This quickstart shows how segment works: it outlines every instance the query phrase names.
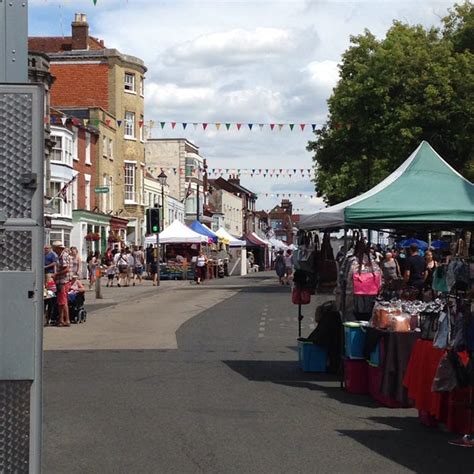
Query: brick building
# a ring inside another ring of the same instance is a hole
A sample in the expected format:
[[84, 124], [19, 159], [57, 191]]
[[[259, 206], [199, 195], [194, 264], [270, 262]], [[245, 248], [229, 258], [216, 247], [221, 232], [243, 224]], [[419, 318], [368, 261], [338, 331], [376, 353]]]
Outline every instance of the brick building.
[[293, 207], [291, 202], [287, 199], [283, 199], [280, 205], [273, 208], [268, 214], [268, 224], [271, 229], [271, 234], [277, 239], [282, 241], [286, 244], [289, 245], [293, 244], [295, 232], [292, 216], [292, 211]]
[[106, 48], [103, 42], [89, 35], [89, 27], [85, 14], [76, 14], [71, 26], [72, 30], [70, 37], [29, 37], [29, 50], [46, 53], [50, 59], [51, 71], [55, 78], [51, 93], [51, 104], [67, 114], [80, 115], [82, 119], [95, 125], [99, 131], [99, 152], [100, 158], [97, 162], [95, 182], [103, 186], [111, 186], [108, 197], [100, 196], [96, 202], [100, 210], [128, 219], [128, 223], [125, 236], [128, 243], [140, 243], [144, 234], [144, 215], [145, 197], [143, 188], [145, 175], [144, 150], [144, 76], [146, 68], [142, 60], [132, 56], [123, 54], [115, 49]]

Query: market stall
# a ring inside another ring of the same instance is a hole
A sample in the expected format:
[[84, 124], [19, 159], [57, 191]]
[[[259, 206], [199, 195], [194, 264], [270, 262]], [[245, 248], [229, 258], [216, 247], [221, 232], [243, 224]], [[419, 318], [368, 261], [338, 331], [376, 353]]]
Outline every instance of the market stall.
[[375, 187], [356, 197], [333, 206], [323, 209], [312, 215], [302, 219], [300, 223], [300, 229], [322, 229], [350, 227], [377, 228], [386, 228], [420, 226], [436, 229], [464, 225], [474, 225], [474, 185], [463, 177], [441, 158], [427, 142], [423, 141], [407, 160], [396, 170]]
[[228, 271], [229, 275], [247, 275], [247, 258], [246, 241], [238, 239], [230, 234], [222, 227], [215, 233], [222, 239], [227, 247], [230, 258], [229, 259]]
[[246, 241], [247, 251], [247, 258], [249, 262], [249, 271], [262, 271], [270, 267], [271, 259], [270, 253], [271, 248], [271, 244], [259, 237], [256, 233], [252, 232], [245, 235], [242, 239]]
[[[474, 351], [474, 320], [469, 297], [473, 279], [472, 232], [474, 225], [474, 185], [465, 179], [443, 160], [426, 142], [422, 142], [412, 155], [393, 173], [378, 185], [360, 196], [321, 211], [301, 221], [301, 226], [308, 234], [302, 240], [307, 243], [300, 254], [307, 255], [316, 250], [310, 235], [314, 230], [343, 228], [394, 229], [434, 231], [448, 229], [455, 231], [449, 258], [437, 266], [433, 278], [433, 291], [426, 293], [409, 287], [401, 280], [390, 286], [382, 286], [381, 270], [371, 255], [361, 234], [356, 229], [347, 243], [349, 249], [339, 261], [336, 297], [338, 311], [345, 325], [345, 342], [344, 379], [347, 390], [359, 393], [370, 393], [377, 399], [388, 406], [405, 406], [409, 399], [420, 411], [420, 416], [445, 423], [452, 430], [473, 434], [474, 422], [467, 425], [466, 420], [474, 421], [473, 406], [474, 374], [469, 375], [469, 366], [474, 373], [474, 360], [467, 360]], [[436, 376], [444, 376], [442, 370], [448, 368], [452, 372], [455, 365], [457, 376], [451, 379], [451, 385], [436, 384]], [[369, 351], [366, 347], [368, 339], [376, 342]], [[362, 319], [370, 322], [353, 321]], [[459, 347], [456, 342], [463, 341]]]
[[[194, 275], [192, 269], [192, 260], [197, 256], [202, 245], [206, 245], [208, 241], [207, 237], [195, 232], [180, 222], [176, 220], [166, 228], [159, 234], [159, 239], [162, 250], [162, 260], [160, 263], [160, 278], [165, 279], [192, 279]], [[148, 236], [145, 240], [145, 245], [156, 245], [156, 236]]]

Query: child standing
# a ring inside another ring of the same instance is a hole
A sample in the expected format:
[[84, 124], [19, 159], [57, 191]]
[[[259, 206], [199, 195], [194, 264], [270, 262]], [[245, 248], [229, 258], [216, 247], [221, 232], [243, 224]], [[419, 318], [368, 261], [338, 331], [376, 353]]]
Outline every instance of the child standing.
[[109, 261], [109, 263], [106, 270], [106, 274], [108, 279], [107, 282], [106, 287], [111, 287], [115, 286], [113, 284], [116, 273], [116, 267], [113, 261]]

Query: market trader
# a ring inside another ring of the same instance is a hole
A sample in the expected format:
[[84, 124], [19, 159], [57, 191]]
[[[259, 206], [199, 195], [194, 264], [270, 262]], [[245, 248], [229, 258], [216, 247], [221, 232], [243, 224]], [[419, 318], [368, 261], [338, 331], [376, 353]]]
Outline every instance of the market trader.
[[416, 288], [419, 292], [418, 297], [421, 298], [423, 290], [425, 283], [426, 272], [427, 268], [425, 259], [419, 255], [419, 250], [417, 244], [412, 244], [410, 247], [410, 256], [406, 258], [405, 262], [404, 279], [407, 285], [410, 287]]

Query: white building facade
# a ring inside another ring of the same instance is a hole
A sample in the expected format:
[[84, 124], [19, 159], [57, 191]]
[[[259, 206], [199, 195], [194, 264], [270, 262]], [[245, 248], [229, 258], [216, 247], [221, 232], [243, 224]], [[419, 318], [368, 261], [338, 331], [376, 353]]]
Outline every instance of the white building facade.
[[54, 143], [50, 156], [50, 188], [51, 200], [47, 206], [54, 209], [51, 218], [51, 227], [49, 232], [46, 236], [50, 243], [59, 240], [63, 242], [65, 246], [70, 246], [71, 238], [71, 233], [73, 226], [72, 221], [73, 199], [73, 185], [72, 181], [75, 174], [73, 168], [74, 152], [77, 151], [73, 146], [74, 138], [74, 134], [64, 127], [55, 126], [51, 126], [51, 139]]
[[221, 213], [222, 217], [221, 226], [225, 228], [227, 232], [235, 236], [240, 237], [243, 233], [243, 225], [242, 227], [243, 219], [243, 207], [241, 198], [223, 189], [213, 189], [209, 196], [209, 202]]
[[169, 194], [179, 201], [183, 202], [185, 207], [185, 221], [189, 223], [195, 220], [197, 216], [197, 207], [199, 204], [199, 215], [202, 216], [204, 198], [202, 172], [204, 165], [204, 160], [199, 153], [199, 147], [190, 142], [186, 139], [154, 139], [152, 138], [147, 140], [145, 144], [146, 156], [146, 165], [149, 172], [155, 173], [159, 173], [161, 168], [163, 168], [168, 177], [167, 181], [169, 188]]

